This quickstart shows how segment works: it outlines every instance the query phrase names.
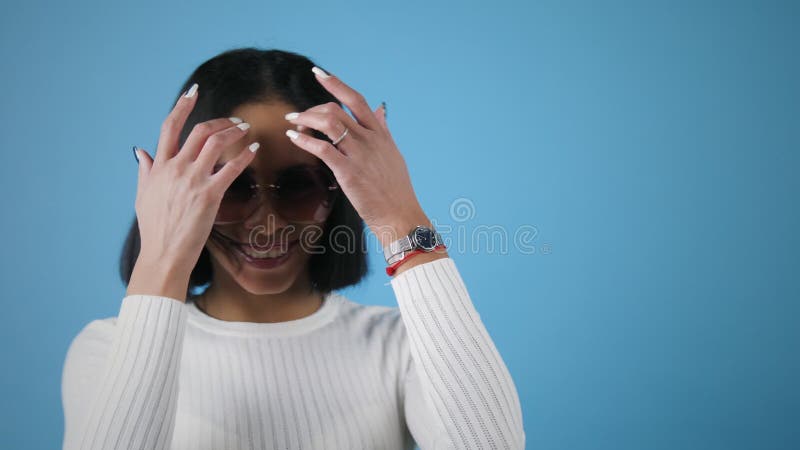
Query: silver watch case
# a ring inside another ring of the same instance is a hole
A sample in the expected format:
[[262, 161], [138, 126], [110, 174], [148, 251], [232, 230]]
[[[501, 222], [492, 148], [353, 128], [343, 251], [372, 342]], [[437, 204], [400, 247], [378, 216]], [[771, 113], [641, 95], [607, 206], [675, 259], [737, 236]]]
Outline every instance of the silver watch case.
[[416, 249], [420, 249], [426, 252], [430, 252], [437, 246], [443, 243], [441, 236], [437, 231], [423, 225], [417, 225], [409, 234], [387, 245], [384, 249], [384, 255], [387, 262], [390, 265], [401, 259], [409, 252]]

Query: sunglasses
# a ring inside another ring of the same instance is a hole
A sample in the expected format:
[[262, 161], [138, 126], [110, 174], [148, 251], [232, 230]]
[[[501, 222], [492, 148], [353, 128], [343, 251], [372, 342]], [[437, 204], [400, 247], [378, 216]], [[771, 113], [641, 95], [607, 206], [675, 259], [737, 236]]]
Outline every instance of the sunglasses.
[[[256, 211], [268, 192], [271, 205], [276, 213], [290, 222], [303, 223], [321, 223], [328, 217], [340, 192], [340, 188], [328, 166], [299, 165], [290, 167], [278, 173], [273, 184], [257, 184], [248, 170], [236, 178], [224, 194], [214, 223], [215, 225], [236, 224], [244, 221]], [[214, 174], [223, 166], [218, 164], [214, 168]]]

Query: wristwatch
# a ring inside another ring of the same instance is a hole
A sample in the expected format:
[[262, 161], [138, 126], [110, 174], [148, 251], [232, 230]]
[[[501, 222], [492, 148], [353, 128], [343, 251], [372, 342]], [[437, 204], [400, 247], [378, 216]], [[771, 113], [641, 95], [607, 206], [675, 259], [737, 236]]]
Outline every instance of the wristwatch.
[[421, 225], [417, 225], [408, 235], [390, 243], [384, 247], [384, 255], [386, 260], [389, 265], [393, 264], [403, 258], [409, 252], [418, 249], [420, 249], [426, 252], [430, 252], [439, 245], [443, 244], [443, 240], [438, 232], [428, 227]]

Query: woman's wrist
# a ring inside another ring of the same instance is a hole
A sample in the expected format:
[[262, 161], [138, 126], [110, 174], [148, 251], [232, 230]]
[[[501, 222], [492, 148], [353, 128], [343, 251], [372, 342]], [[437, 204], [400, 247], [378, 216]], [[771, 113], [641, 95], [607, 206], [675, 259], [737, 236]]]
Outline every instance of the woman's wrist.
[[186, 270], [185, 265], [172, 262], [168, 259], [153, 257], [148, 254], [140, 254], [133, 269], [127, 289], [126, 295], [150, 295], [168, 297], [185, 303], [191, 272]]
[[407, 260], [402, 262], [394, 271], [392, 276], [396, 277], [405, 271], [422, 264], [436, 260], [449, 257], [446, 249], [442, 248], [443, 249], [436, 249], [430, 252], [423, 252], [415, 255]]
[[403, 216], [384, 221], [379, 225], [371, 227], [382, 247], [385, 247], [391, 243], [408, 235], [417, 225], [421, 225], [433, 228], [433, 225], [426, 215], [420, 210], [416, 212], [407, 214]]

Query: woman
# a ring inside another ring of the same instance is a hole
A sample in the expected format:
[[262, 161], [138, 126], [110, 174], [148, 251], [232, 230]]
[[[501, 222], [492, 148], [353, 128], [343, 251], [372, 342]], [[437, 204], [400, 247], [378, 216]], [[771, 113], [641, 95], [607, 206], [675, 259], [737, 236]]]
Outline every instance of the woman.
[[[301, 55], [283, 51], [248, 48], [228, 51], [205, 62], [191, 75], [162, 127], [155, 158], [138, 150], [139, 171], [134, 220], [121, 259], [121, 271], [128, 288], [118, 316], [90, 322], [74, 339], [66, 356], [62, 384], [66, 449], [157, 448], [190, 449], [255, 448], [385, 449], [428, 448], [524, 448], [521, 409], [514, 383], [478, 315], [452, 259], [439, 244], [400, 253], [394, 243], [420, 226], [433, 227], [418, 202], [402, 157], [386, 125], [384, 105], [373, 112], [360, 94]], [[337, 292], [365, 276], [364, 223], [388, 251], [392, 287], [400, 308], [360, 305]]]

